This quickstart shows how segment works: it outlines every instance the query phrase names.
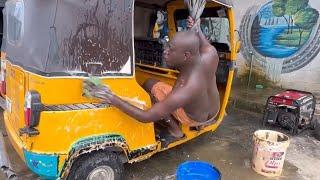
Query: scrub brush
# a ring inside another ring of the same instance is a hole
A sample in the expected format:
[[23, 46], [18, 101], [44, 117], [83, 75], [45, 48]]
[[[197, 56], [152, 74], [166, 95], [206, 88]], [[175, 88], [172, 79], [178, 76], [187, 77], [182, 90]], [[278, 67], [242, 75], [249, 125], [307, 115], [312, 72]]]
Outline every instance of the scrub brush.
[[103, 101], [108, 100], [107, 96], [108, 97], [112, 93], [107, 85], [103, 84], [101, 80], [99, 78], [95, 77], [91, 77], [88, 79], [84, 80], [83, 85], [83, 96], [91, 98], [95, 98], [99, 99]]

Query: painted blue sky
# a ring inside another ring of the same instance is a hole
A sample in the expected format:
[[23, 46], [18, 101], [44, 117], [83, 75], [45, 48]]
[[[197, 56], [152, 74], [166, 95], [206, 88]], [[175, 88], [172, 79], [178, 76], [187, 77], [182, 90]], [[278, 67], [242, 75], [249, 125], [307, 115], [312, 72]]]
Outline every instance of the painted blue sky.
[[[279, 22], [277, 24], [277, 26], [287, 26], [287, 22], [286, 22], [285, 18], [281, 17], [275, 17], [272, 12], [272, 7], [273, 3], [271, 0], [270, 2], [266, 4], [262, 7], [261, 8], [259, 12], [258, 11], [258, 16], [261, 17], [260, 25], [263, 26], [267, 26], [265, 25], [267, 21], [269, 21], [272, 17], [275, 21]], [[288, 18], [288, 16], [285, 17]]]

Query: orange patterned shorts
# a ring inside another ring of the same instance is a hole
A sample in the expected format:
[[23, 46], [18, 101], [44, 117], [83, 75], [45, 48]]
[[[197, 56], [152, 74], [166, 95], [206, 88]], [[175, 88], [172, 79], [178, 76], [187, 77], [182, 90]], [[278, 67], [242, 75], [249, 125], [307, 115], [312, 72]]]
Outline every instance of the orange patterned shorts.
[[[163, 82], [158, 82], [152, 87], [151, 92], [151, 93], [155, 98], [156, 100], [160, 102], [164, 100], [171, 92], [173, 88], [173, 87]], [[178, 109], [171, 114], [175, 117], [176, 121], [177, 120], [183, 124], [191, 127], [195, 126], [199, 126], [203, 124], [202, 123], [195, 121], [188, 117], [186, 113], [183, 108], [180, 108]]]

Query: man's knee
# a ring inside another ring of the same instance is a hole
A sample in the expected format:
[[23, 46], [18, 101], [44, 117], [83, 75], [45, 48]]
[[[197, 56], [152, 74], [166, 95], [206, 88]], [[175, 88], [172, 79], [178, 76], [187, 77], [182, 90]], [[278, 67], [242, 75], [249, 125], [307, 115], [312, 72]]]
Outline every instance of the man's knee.
[[151, 92], [152, 88], [155, 84], [159, 82], [158, 80], [152, 79], [147, 79], [142, 86], [147, 92]]

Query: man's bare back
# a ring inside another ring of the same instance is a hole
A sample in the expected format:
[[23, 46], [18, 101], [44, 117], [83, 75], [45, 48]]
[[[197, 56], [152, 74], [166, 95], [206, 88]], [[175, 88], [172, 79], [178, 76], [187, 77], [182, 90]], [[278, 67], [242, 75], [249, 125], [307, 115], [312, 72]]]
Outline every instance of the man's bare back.
[[[186, 108], [187, 113], [188, 111], [189, 116], [193, 117], [199, 121], [202, 122], [206, 121], [211, 118], [216, 116], [219, 110], [220, 106], [220, 100], [219, 93], [216, 82], [216, 71], [218, 66], [219, 60], [218, 54], [214, 46], [212, 46], [200, 30], [198, 33], [200, 46], [200, 54], [201, 58], [200, 61], [199, 68], [195, 68], [199, 74], [199, 79], [203, 80], [195, 83], [199, 83], [200, 87], [201, 85], [205, 91], [201, 91], [199, 97], [195, 100], [193, 104]], [[193, 19], [189, 16], [187, 20], [187, 24], [190, 29], [194, 24]]]
[[219, 110], [220, 105], [219, 94], [216, 83], [216, 78], [215, 73], [211, 73], [216, 67], [215, 59], [209, 56], [213, 55], [208, 55], [205, 57], [201, 56], [201, 58], [190, 74], [180, 74], [178, 78], [174, 87], [174, 91], [177, 88], [184, 88], [184, 84], [187, 82], [192, 86], [197, 86], [198, 91], [194, 92], [190, 94], [190, 98], [192, 98], [192, 103], [186, 104], [183, 108], [191, 119], [200, 122], [205, 122], [214, 117], [215, 117]]

